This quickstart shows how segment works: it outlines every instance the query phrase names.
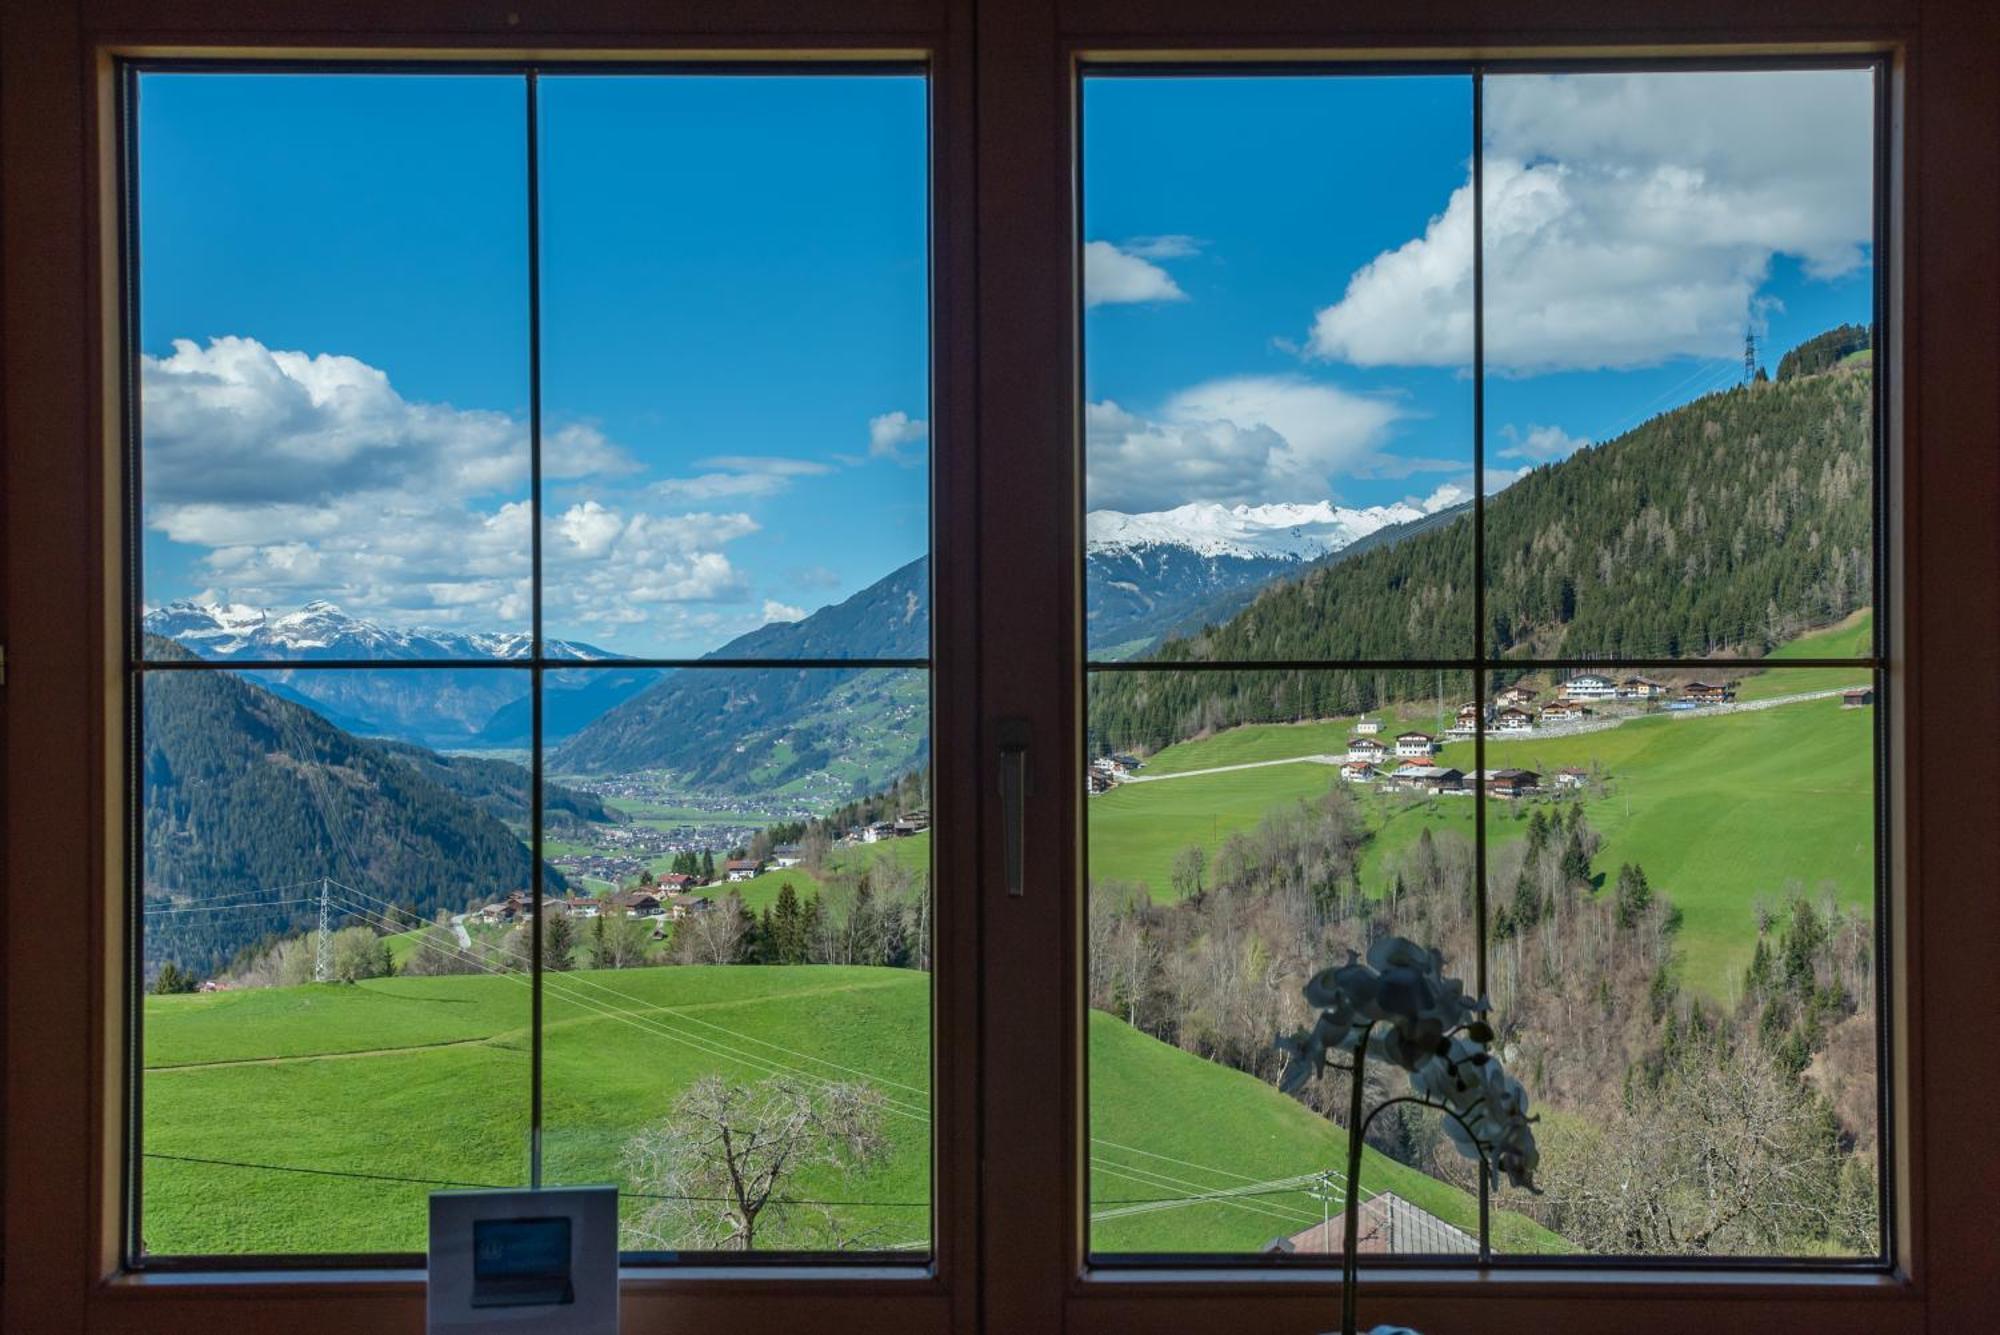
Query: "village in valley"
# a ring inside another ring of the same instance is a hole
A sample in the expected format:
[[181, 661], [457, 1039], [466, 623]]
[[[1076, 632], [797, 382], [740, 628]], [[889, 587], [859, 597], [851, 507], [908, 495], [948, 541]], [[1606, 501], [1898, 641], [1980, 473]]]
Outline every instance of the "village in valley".
[[[1547, 793], [1579, 792], [1594, 779], [1590, 770], [1566, 765], [1547, 775], [1524, 768], [1492, 768], [1472, 773], [1436, 762], [1446, 743], [1473, 740], [1483, 731], [1488, 740], [1517, 741], [1533, 737], [1571, 736], [1614, 727], [1633, 719], [1658, 714], [1684, 717], [1766, 707], [1783, 701], [1774, 698], [1738, 706], [1738, 683], [1734, 680], [1669, 682], [1638, 674], [1616, 679], [1596, 673], [1580, 673], [1558, 682], [1546, 693], [1526, 679], [1497, 690], [1485, 705], [1470, 701], [1457, 707], [1451, 724], [1440, 735], [1414, 728], [1388, 734], [1383, 718], [1363, 716], [1353, 721], [1344, 753], [1296, 756], [1293, 760], [1338, 766], [1340, 778], [1347, 783], [1378, 785], [1385, 791], [1427, 796], [1468, 795], [1483, 791], [1496, 798], [1512, 799]], [[1086, 767], [1086, 791], [1094, 797], [1130, 781], [1148, 782], [1212, 771], [1184, 771], [1171, 775], [1141, 775], [1145, 762], [1138, 756], [1120, 753], [1096, 757]], [[1874, 705], [1873, 688], [1862, 686], [1821, 693], [1837, 695], [1844, 710]]]

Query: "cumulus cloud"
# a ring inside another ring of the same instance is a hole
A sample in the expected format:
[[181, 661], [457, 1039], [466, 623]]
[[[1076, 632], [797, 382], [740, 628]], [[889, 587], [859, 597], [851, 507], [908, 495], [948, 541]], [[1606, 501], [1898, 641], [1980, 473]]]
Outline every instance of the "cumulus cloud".
[[[507, 414], [405, 400], [382, 371], [352, 357], [270, 349], [253, 339], [227, 336], [203, 345], [177, 340], [170, 356], [141, 360], [146, 526], [197, 551], [196, 563], [215, 594], [276, 608], [324, 598], [357, 615], [394, 622], [493, 627], [519, 624], [528, 617], [530, 531], [526, 426]], [[649, 620], [654, 608], [746, 597], [747, 585], [723, 549], [757, 527], [739, 512], [661, 512], [585, 499], [550, 514], [544, 537], [550, 615], [605, 626]], [[564, 427], [545, 438], [545, 473], [582, 481], [630, 473], [637, 465], [593, 427]], [[797, 476], [812, 467], [801, 462], [720, 458], [702, 462], [720, 476]]]
[[[1681, 355], [1724, 357], [1739, 347], [1774, 256], [1793, 256], [1811, 278], [1835, 278], [1863, 264], [1871, 234], [1872, 96], [1867, 74], [1847, 71], [1495, 77], [1486, 81], [1485, 217], [1486, 364], [1510, 374], [1643, 366]], [[1469, 177], [1418, 237], [1378, 256], [1354, 274], [1340, 300], [1318, 312], [1308, 339], [1308, 355], [1360, 365], [1469, 366], [1472, 349], [1472, 197]]]
[[1300, 377], [1244, 376], [1211, 381], [1174, 394], [1157, 418], [1142, 417], [1109, 400], [1086, 405], [1089, 508], [1144, 512], [1201, 500], [1228, 504], [1322, 500], [1333, 492], [1333, 477], [1374, 466], [1387, 431], [1404, 413], [1394, 401], [1358, 395]]
[[807, 615], [806, 609], [800, 607], [786, 604], [775, 600], [766, 599], [763, 603], [762, 614], [765, 623], [784, 622], [794, 622], [804, 619]]
[[1147, 238], [1149, 245], [1121, 247], [1102, 240], [1086, 242], [1083, 248], [1085, 306], [1187, 300], [1186, 295], [1167, 271], [1151, 261], [1155, 258], [1176, 257], [1192, 253], [1192, 243], [1185, 237]]
[[1557, 425], [1532, 425], [1523, 430], [1507, 424], [1499, 434], [1508, 444], [1496, 452], [1498, 457], [1525, 460], [1540, 463], [1559, 460], [1592, 443], [1589, 438], [1572, 436]]
[[905, 411], [898, 410], [874, 416], [869, 422], [869, 458], [909, 463], [917, 461], [922, 453], [916, 447], [928, 440], [928, 422], [922, 419], [912, 419]]

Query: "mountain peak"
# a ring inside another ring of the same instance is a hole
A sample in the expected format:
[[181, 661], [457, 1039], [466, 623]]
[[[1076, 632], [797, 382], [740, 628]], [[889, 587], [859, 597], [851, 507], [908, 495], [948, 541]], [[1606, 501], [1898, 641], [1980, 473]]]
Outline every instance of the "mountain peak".
[[1326, 500], [1310, 503], [1224, 504], [1217, 502], [1193, 502], [1164, 511], [1136, 514], [1107, 510], [1091, 511], [1086, 517], [1087, 542], [1092, 552], [1114, 553], [1154, 546], [1183, 546], [1204, 557], [1271, 558], [1304, 561], [1324, 556], [1387, 526], [1423, 518], [1423, 510], [1405, 503], [1361, 508], [1340, 507]]

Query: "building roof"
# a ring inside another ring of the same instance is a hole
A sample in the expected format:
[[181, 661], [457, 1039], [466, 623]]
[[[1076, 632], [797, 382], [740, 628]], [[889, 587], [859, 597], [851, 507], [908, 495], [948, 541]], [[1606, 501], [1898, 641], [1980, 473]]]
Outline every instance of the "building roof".
[[[1365, 1200], [1357, 1209], [1357, 1251], [1366, 1254], [1435, 1255], [1444, 1254], [1477, 1254], [1479, 1241], [1474, 1236], [1388, 1191]], [[1266, 1245], [1264, 1251], [1309, 1255], [1341, 1253], [1344, 1249], [1346, 1216], [1344, 1211], [1295, 1234], [1275, 1239]]]

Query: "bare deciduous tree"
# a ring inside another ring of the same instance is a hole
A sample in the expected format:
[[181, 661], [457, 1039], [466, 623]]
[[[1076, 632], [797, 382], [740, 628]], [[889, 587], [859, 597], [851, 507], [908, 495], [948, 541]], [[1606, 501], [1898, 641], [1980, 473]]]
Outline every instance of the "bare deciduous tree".
[[628, 1236], [663, 1250], [751, 1250], [771, 1238], [790, 1246], [851, 1246], [853, 1237], [829, 1206], [787, 1203], [782, 1190], [801, 1170], [827, 1166], [854, 1175], [875, 1163], [885, 1151], [882, 1094], [862, 1083], [818, 1084], [782, 1076], [755, 1084], [741, 1084], [706, 1075], [677, 1098], [670, 1116], [627, 1141], [621, 1161], [631, 1192], [645, 1195], [645, 1208], [627, 1224]]

